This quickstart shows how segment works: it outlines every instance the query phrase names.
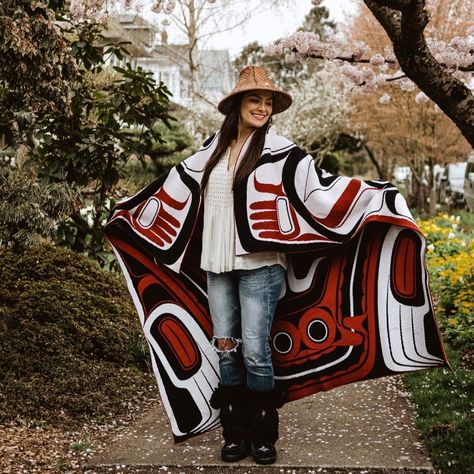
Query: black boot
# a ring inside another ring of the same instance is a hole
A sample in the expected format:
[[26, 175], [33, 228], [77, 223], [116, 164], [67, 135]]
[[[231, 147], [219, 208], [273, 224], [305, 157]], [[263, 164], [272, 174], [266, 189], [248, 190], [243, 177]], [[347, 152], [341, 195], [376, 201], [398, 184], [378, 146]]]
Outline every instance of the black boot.
[[249, 445], [247, 437], [247, 424], [246, 399], [247, 391], [246, 387], [242, 385], [232, 386], [219, 385], [210, 399], [210, 403], [213, 408], [220, 409], [220, 419], [223, 429], [223, 436], [225, 443], [221, 450], [221, 457], [224, 462], [233, 462], [238, 461], [249, 455]]
[[280, 408], [284, 402], [284, 393], [279, 389], [276, 388], [271, 391], [264, 392], [249, 390], [248, 402], [249, 418], [249, 430], [250, 448], [252, 456], [256, 463], [261, 464], [271, 464], [275, 462], [277, 454], [274, 445], [278, 438], [278, 426], [279, 420], [277, 408]]

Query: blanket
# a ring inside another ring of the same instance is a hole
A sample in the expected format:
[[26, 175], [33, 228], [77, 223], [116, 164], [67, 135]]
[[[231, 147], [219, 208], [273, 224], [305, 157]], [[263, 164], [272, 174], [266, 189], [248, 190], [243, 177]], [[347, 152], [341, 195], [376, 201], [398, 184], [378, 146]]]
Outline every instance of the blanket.
[[[277, 306], [270, 340], [276, 382], [285, 389], [287, 402], [345, 384], [378, 377], [448, 365], [434, 317], [424, 259], [425, 241], [398, 189], [388, 182], [366, 181], [330, 174], [317, 167], [312, 157], [270, 127], [267, 133], [262, 155], [250, 175], [234, 192], [236, 255], [269, 250], [287, 252], [289, 263], [285, 284]], [[203, 206], [200, 184], [204, 168], [218, 142], [219, 132], [208, 139], [198, 151], [161, 176], [136, 195], [117, 204], [106, 225], [106, 234], [123, 271], [150, 349], [152, 365], [175, 440], [180, 441], [218, 427], [218, 412], [210, 406], [209, 399], [219, 380], [218, 357], [210, 343], [213, 335], [207, 295], [206, 274], [200, 267]], [[247, 143], [239, 156], [237, 166], [247, 147]]]

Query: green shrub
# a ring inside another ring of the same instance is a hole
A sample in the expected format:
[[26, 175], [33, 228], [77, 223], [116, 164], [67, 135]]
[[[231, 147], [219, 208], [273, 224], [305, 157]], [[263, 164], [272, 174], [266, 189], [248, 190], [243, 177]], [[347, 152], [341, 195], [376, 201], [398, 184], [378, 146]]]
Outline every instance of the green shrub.
[[20, 418], [31, 420], [44, 420], [49, 423], [77, 422], [86, 417], [118, 414], [124, 410], [125, 402], [133, 398], [133, 393], [144, 390], [152, 381], [141, 356], [137, 355], [136, 346], [141, 330], [136, 313], [124, 284], [118, 275], [102, 270], [90, 259], [66, 249], [43, 244], [19, 254], [6, 250], [0, 253], [0, 354], [0, 421], [4, 422]]

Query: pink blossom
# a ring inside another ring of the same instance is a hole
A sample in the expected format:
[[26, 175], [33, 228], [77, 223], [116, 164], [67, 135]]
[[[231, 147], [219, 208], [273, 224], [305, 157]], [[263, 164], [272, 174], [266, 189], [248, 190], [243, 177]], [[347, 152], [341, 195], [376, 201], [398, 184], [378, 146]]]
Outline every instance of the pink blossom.
[[399, 85], [400, 89], [404, 91], [410, 92], [414, 90], [416, 86], [415, 85], [410, 79], [406, 78], [402, 78], [401, 80], [400, 78]]
[[344, 76], [354, 84], [359, 85], [363, 82], [362, 73], [358, 68], [349, 64], [343, 64], [345, 65], [341, 66], [341, 71]]
[[377, 74], [375, 78], [375, 83], [378, 85], [385, 85], [389, 76], [390, 75], [382, 74]]
[[363, 42], [361, 41], [357, 41], [354, 49], [352, 55], [355, 60], [360, 60], [367, 53], [369, 49], [367, 45]]
[[168, 0], [164, 8], [164, 12], [167, 14], [171, 14], [173, 11], [176, 5], [176, 2], [172, 0]]
[[277, 55], [281, 55], [283, 51], [283, 47], [279, 44], [268, 44], [264, 49], [265, 54], [271, 56]]
[[341, 49], [345, 46], [346, 46], [345, 42], [345, 38], [341, 35], [337, 33], [331, 35], [327, 37], [327, 43], [332, 45], [332, 47]]
[[461, 52], [469, 52], [469, 47], [468, 43], [465, 38], [463, 38], [458, 36], [453, 38], [452, 38], [449, 44], [451, 47]]
[[153, 5], [151, 8], [151, 10], [155, 13], [160, 14], [163, 9], [164, 3], [163, 5], [163, 0], [157, 0]]
[[287, 53], [285, 56], [285, 61], [289, 63], [293, 63], [296, 62], [296, 57], [295, 53]]
[[474, 60], [474, 52], [472, 47], [470, 38], [454, 37], [449, 44], [442, 40], [435, 39], [431, 38], [427, 40], [429, 46], [432, 53], [438, 61], [444, 64], [449, 68], [456, 68], [462, 66], [469, 66]]
[[325, 44], [320, 41], [319, 35], [311, 32], [295, 32], [291, 36], [281, 39], [279, 43], [282, 48], [287, 48], [291, 50], [296, 49], [296, 56], [299, 58], [303, 58], [307, 57], [310, 53], [318, 53], [322, 54], [325, 47]]
[[99, 10], [97, 9], [101, 8], [104, 3], [105, 0], [89, 0], [88, 7], [93, 10]]
[[373, 70], [369, 68], [364, 67], [363, 69], [362, 67], [362, 76], [364, 81], [367, 82], [374, 82], [376, 76]]
[[421, 91], [416, 95], [415, 99], [416, 103], [420, 104], [425, 103], [429, 101], [429, 97], [423, 92]]
[[330, 59], [332, 60], [338, 57], [338, 50], [330, 45], [328, 45], [328, 47], [324, 49], [323, 55], [326, 59]]
[[73, 18], [75, 19], [79, 19], [83, 18], [84, 14], [84, 5], [82, 0], [71, 0], [70, 8], [70, 12]]
[[311, 0], [312, 5], [316, 6], [320, 6], [322, 4], [322, 0]]
[[386, 61], [392, 62], [396, 62], [397, 60], [394, 52], [392, 48], [390, 47], [385, 47], [384, 49], [383, 56], [385, 57]]
[[385, 93], [379, 98], [379, 102], [382, 104], [386, 104], [390, 101], [391, 97], [389, 94]]
[[[325, 59], [333, 68], [334, 74], [338, 70], [342, 75], [342, 79], [349, 93], [367, 93], [375, 91], [381, 86], [385, 84], [389, 78], [395, 79], [401, 90], [409, 92], [414, 91], [416, 87], [412, 81], [404, 76], [392, 47], [385, 47], [382, 52], [371, 55], [369, 47], [362, 41], [349, 44], [341, 35], [332, 35], [323, 42], [317, 34], [299, 31], [280, 40], [275, 44], [267, 47], [266, 53], [275, 56], [284, 55], [288, 62], [303, 61], [315, 56]], [[471, 74], [457, 70], [462, 66], [467, 66], [474, 63], [474, 39], [470, 38], [455, 37], [448, 42], [435, 39], [426, 39], [433, 54], [438, 61], [454, 71], [453, 76], [469, 85]], [[423, 103], [429, 100], [425, 95], [417, 94], [416, 99], [417, 103]], [[367, 62], [367, 56], [371, 67], [365, 67], [360, 64], [354, 65], [350, 63]], [[378, 67], [378, 74], [375, 70], [373, 66]]]
[[370, 58], [370, 63], [375, 66], [380, 66], [384, 64], [385, 64], [385, 58], [379, 53], [375, 54]]

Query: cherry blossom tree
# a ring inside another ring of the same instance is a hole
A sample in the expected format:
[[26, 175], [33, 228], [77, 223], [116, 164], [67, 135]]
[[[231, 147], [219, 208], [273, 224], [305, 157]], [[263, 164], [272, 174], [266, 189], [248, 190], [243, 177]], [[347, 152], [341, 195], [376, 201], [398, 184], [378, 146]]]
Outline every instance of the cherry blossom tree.
[[[474, 98], [471, 90], [474, 67], [474, 37], [455, 37], [447, 41], [426, 37], [425, 32], [430, 20], [430, 9], [436, 8], [438, 0], [364, 0], [364, 4], [371, 12], [385, 31], [393, 47], [367, 57], [368, 49], [366, 43], [347, 44], [341, 36], [334, 36], [324, 41], [314, 32], [298, 32], [268, 47], [267, 52], [278, 56], [284, 54], [288, 61], [306, 60], [310, 57], [330, 62], [334, 68], [340, 71], [348, 87], [352, 92], [373, 93], [387, 83], [398, 82], [401, 89], [411, 91], [417, 86], [420, 91], [416, 96], [416, 101], [421, 104], [431, 99], [455, 124], [470, 144], [474, 147]], [[320, 5], [322, 0], [312, 0], [313, 5]], [[383, 96], [382, 102], [388, 102], [389, 96]]]
[[341, 95], [337, 88], [330, 81], [326, 73], [322, 71], [299, 84], [293, 84], [288, 91], [293, 96], [293, 105], [285, 113], [275, 117], [276, 124], [279, 131], [311, 154], [316, 154], [321, 161], [326, 152], [332, 149], [340, 134], [345, 130], [347, 123], [347, 115], [349, 108], [348, 102], [341, 100]]
[[[435, 175], [438, 166], [451, 162], [464, 160], [471, 147], [451, 120], [430, 100], [420, 101], [420, 93], [412, 82], [412, 91], [402, 90], [394, 80], [373, 94], [357, 95], [349, 99], [352, 106], [349, 117], [350, 129], [362, 137], [364, 147], [377, 171], [380, 179], [391, 179], [395, 165], [409, 166], [411, 171], [410, 184], [407, 189], [411, 204], [421, 210], [435, 212], [437, 189]], [[383, 50], [390, 45], [390, 41], [382, 27], [372, 15], [367, 15], [363, 8], [353, 14], [344, 29], [344, 34], [348, 42], [364, 41], [372, 51]], [[462, 9], [454, 9], [452, 0], [438, 0], [428, 31], [433, 28], [440, 40], [447, 41], [454, 36], [467, 36], [472, 25]], [[458, 21], [449, 21], [454, 13]], [[457, 2], [464, 7], [467, 2]]]

